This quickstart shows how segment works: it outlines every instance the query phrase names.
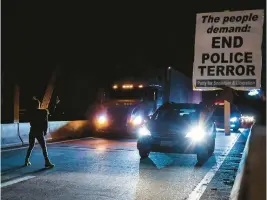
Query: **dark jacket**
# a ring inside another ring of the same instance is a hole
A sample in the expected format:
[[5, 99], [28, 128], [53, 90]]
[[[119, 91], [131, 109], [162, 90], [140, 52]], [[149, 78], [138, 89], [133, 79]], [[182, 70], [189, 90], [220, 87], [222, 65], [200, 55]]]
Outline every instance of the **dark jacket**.
[[30, 111], [29, 112], [29, 118], [31, 129], [30, 128], [30, 133], [36, 135], [46, 135], [48, 127], [48, 111], [44, 109], [35, 109]]

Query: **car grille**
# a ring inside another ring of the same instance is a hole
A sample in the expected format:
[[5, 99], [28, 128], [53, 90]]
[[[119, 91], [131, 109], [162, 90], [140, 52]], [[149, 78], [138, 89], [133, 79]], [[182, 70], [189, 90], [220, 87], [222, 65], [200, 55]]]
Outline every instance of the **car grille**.
[[179, 139], [177, 140], [185, 138], [185, 134], [183, 133], [173, 132], [169, 132], [165, 131], [167, 132], [152, 132], [152, 136], [158, 138], [166, 138], [175, 139]]
[[108, 111], [109, 116], [111, 120], [111, 125], [109, 126], [126, 126], [127, 123], [128, 109], [118, 108], [113, 108]]

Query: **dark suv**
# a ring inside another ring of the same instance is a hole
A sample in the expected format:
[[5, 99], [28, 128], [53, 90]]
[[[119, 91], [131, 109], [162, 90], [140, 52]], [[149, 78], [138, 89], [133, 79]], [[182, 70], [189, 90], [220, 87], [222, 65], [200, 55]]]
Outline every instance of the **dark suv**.
[[199, 163], [205, 162], [214, 151], [215, 147], [216, 128], [214, 123], [211, 118], [205, 122], [205, 124], [200, 123], [200, 104], [182, 104], [170, 103], [162, 106], [156, 111], [144, 126], [139, 129], [139, 136], [137, 146], [141, 158], [145, 158], [148, 157], [150, 152], [182, 153], [190, 153], [197, 154], [197, 159]]

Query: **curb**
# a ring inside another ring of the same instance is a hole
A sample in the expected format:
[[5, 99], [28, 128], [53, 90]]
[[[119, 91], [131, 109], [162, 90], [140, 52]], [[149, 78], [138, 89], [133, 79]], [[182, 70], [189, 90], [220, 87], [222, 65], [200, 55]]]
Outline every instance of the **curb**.
[[247, 158], [248, 154], [249, 146], [250, 141], [251, 133], [253, 126], [250, 129], [248, 137], [246, 141], [245, 148], [244, 146], [243, 154], [240, 161], [236, 177], [234, 183], [233, 188], [232, 188], [229, 200], [238, 200], [239, 195], [241, 187], [241, 183], [242, 183], [244, 179], [245, 169], [245, 165]]

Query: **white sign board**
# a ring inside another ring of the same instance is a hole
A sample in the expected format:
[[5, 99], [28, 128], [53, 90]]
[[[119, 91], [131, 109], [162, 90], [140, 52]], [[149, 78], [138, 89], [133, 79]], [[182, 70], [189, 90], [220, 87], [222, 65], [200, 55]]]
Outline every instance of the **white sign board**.
[[215, 90], [221, 88], [219, 87], [227, 86], [237, 90], [244, 90], [259, 89], [261, 81], [262, 55], [261, 50], [263, 26], [264, 14], [264, 10], [248, 10], [244, 11], [208, 13], [197, 14], [196, 20], [195, 51], [193, 71], [193, 90]]

